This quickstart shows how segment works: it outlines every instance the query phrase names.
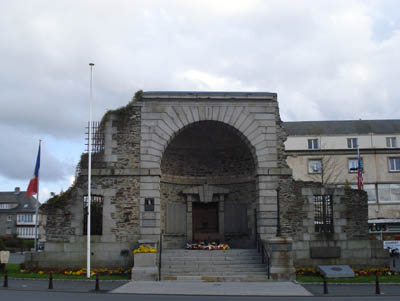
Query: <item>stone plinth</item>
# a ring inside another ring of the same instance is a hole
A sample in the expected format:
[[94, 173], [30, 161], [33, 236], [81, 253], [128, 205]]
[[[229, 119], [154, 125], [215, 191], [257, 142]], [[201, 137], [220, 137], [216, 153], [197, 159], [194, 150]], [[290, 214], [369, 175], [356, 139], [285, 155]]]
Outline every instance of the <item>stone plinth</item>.
[[159, 253], [137, 253], [135, 254], [134, 255], [134, 267], [149, 267], [156, 266], [156, 255]]
[[134, 256], [134, 266], [132, 269], [132, 281], [158, 281], [158, 268], [156, 265], [156, 257], [158, 253], [135, 253]]

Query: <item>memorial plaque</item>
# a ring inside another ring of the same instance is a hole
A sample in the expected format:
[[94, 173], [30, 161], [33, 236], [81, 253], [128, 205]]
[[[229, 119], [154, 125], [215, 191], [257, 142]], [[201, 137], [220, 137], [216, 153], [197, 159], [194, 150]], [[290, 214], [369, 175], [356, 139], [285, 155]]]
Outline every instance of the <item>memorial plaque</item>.
[[311, 258], [340, 258], [341, 254], [341, 248], [339, 247], [311, 247], [310, 250], [310, 254]]
[[154, 198], [145, 198], [145, 211], [154, 211]]
[[329, 265], [321, 266], [323, 265], [317, 267], [319, 268], [319, 269], [323, 275], [327, 278], [354, 278], [354, 273], [350, 266], [346, 265]]

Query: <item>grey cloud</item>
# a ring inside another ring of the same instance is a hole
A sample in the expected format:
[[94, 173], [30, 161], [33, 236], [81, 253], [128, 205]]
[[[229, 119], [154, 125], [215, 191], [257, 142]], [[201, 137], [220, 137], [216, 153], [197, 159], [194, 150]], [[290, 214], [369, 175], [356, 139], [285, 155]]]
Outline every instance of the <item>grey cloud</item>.
[[[25, 153], [28, 144], [35, 146], [37, 136], [47, 136], [57, 140], [81, 141], [88, 116], [89, 78], [88, 62], [94, 62], [94, 119], [100, 119], [107, 109], [112, 109], [127, 104], [136, 90], [188, 90], [195, 89], [214, 90], [222, 87], [227, 90], [251, 88], [260, 91], [277, 92], [282, 116], [284, 120], [304, 120], [374, 118], [398, 118], [397, 104], [400, 94], [398, 83], [400, 59], [398, 52], [400, 42], [397, 1], [231, 1], [204, 1], [112, 1], [18, 1], [3, 2], [0, 14], [0, 26], [4, 29], [0, 41], [0, 134], [13, 136], [9, 146], [0, 151], [1, 174], [15, 179], [32, 172], [34, 162]], [[43, 176], [61, 178], [73, 172], [73, 167], [67, 166], [59, 154], [48, 160], [49, 174], [43, 171]], [[210, 79], [181, 77], [189, 71], [194, 71]], [[19, 168], [13, 169], [11, 162], [17, 162]], [[27, 153], [37, 152], [33, 147]], [[376, 36], [385, 31], [381, 39]]]

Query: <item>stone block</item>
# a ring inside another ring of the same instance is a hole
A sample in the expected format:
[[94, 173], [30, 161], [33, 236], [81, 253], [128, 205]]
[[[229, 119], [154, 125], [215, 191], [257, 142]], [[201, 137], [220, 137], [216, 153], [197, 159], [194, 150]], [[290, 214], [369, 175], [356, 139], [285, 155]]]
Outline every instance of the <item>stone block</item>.
[[159, 168], [160, 166], [161, 165], [157, 162], [143, 161], [140, 162], [140, 167], [143, 168], [151, 169], [155, 168]]
[[275, 120], [275, 114], [270, 114], [266, 113], [262, 114], [258, 113], [259, 114], [254, 114], [254, 119], [259, 120]]
[[348, 248], [351, 249], [364, 249], [369, 247], [368, 242], [368, 240], [350, 240], [352, 241], [348, 241]]
[[277, 205], [275, 204], [259, 204], [258, 207], [258, 209], [260, 212], [265, 211], [276, 211], [277, 209]]
[[[266, 158], [266, 160], [265, 161], [261, 161], [260, 159], [259, 163], [259, 167], [262, 168], [269, 168], [270, 170], [272, 169], [276, 169], [277, 165], [277, 161], [273, 160], [271, 162], [270, 158]], [[270, 156], [272, 156], [271, 154]], [[274, 172], [273, 174], [275, 174]]]
[[160, 190], [155, 189], [153, 190], [147, 190], [141, 189], [140, 192], [140, 197], [143, 198], [160, 198]]
[[308, 255], [309, 255], [309, 244], [308, 242], [298, 241], [297, 242], [293, 242], [293, 249], [296, 250], [306, 250]]
[[133, 267], [132, 270], [132, 278], [131, 276], [132, 281], [157, 281], [158, 279], [158, 268], [155, 266], [151, 267]]
[[354, 273], [350, 266], [346, 265], [322, 265], [317, 267], [319, 268], [319, 269], [326, 278], [352, 278], [354, 277]]
[[138, 253], [134, 254], [134, 267], [152, 267], [156, 265], [157, 253]]
[[159, 235], [160, 233], [160, 229], [158, 228], [141, 228], [140, 230], [142, 235]]
[[[143, 183], [159, 183], [160, 181], [160, 177], [158, 176], [154, 176], [148, 175], [150, 176], [141, 176], [140, 178], [140, 182]], [[149, 173], [147, 174], [150, 174], [150, 170]]]
[[310, 255], [308, 250], [296, 250], [294, 254], [295, 258], [300, 259], [307, 259], [311, 256]]
[[339, 247], [311, 247], [310, 250], [310, 254], [311, 258], [340, 258], [341, 254], [341, 248]]
[[160, 189], [160, 185], [158, 180], [158, 184], [156, 181], [156, 183], [152, 183], [146, 182], [148, 183], [142, 182], [140, 185], [140, 189], [147, 190], [158, 190]]

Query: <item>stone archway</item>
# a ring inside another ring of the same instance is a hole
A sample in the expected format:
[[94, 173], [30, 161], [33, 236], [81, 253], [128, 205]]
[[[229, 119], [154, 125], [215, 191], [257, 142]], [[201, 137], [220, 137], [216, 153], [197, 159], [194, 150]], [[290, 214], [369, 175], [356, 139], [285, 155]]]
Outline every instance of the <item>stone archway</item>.
[[[140, 180], [140, 232], [142, 237], [148, 237], [157, 238], [162, 229], [161, 192], [161, 163], [164, 153], [171, 142], [187, 127], [198, 122], [209, 121], [218, 122], [234, 130], [251, 152], [255, 166], [255, 194], [257, 214], [257, 231], [263, 238], [274, 237], [276, 233], [277, 195], [276, 191], [278, 179], [281, 175], [287, 173], [287, 169], [283, 168], [281, 153], [284, 135], [280, 123], [276, 93], [258, 93], [172, 92], [145, 92], [141, 100], [141, 130], [140, 163], [141, 167]], [[146, 199], [152, 199], [154, 203], [154, 212], [146, 212], [144, 206]], [[182, 210], [177, 207], [170, 210]]]
[[180, 131], [169, 144], [163, 154], [161, 165], [161, 227], [171, 245], [181, 245], [187, 242], [204, 240], [226, 242], [235, 247], [251, 247], [254, 243], [256, 230], [255, 226], [256, 193], [255, 164], [252, 153], [242, 137], [231, 126], [215, 121], [201, 121], [189, 125]]

